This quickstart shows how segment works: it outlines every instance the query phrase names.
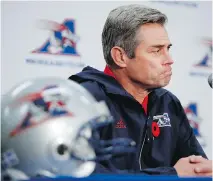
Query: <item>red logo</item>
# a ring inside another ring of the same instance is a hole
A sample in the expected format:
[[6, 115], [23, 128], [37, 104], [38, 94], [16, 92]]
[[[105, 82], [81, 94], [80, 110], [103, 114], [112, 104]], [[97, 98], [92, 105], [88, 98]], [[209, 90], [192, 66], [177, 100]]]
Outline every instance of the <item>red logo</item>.
[[117, 123], [115, 127], [116, 128], [126, 128], [126, 127], [125, 123], [121, 120], [118, 122]]

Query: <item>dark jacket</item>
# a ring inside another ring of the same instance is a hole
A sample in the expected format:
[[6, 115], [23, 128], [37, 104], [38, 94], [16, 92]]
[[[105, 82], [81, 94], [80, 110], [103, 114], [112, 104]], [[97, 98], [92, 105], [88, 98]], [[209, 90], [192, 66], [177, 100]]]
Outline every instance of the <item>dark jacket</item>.
[[[105, 74], [91, 67], [86, 67], [78, 74], [70, 76], [69, 79], [73, 80], [79, 83], [89, 91], [95, 97], [97, 101], [104, 100], [106, 103], [115, 121], [112, 125], [105, 128], [101, 131], [101, 139], [108, 139], [120, 137], [127, 137], [133, 139], [136, 143], [137, 150], [136, 154], [128, 154], [124, 156], [116, 158], [116, 157], [107, 162], [102, 162], [96, 166], [96, 173], [130, 173], [153, 174], [167, 174], [165, 175], [177, 174], [175, 169], [173, 167], [180, 158], [189, 156], [193, 154], [196, 155], [201, 155], [206, 158], [206, 156], [203, 150], [197, 140], [190, 125], [180, 101], [172, 93], [167, 90], [162, 88], [154, 89], [148, 96], [148, 111], [146, 115], [140, 103], [133, 98], [114, 78]], [[167, 123], [162, 125], [159, 129], [160, 133], [158, 137], [153, 136], [153, 123], [160, 120], [153, 120], [153, 117], [157, 115], [163, 115], [165, 112], [168, 116]]]

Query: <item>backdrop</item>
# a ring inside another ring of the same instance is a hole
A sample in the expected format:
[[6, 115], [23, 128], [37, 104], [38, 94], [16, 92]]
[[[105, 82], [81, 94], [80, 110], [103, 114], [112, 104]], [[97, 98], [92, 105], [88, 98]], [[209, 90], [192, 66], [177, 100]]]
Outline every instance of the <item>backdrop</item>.
[[207, 82], [207, 78], [212, 69], [212, 14], [212, 6], [211, 2], [162, 1], [114, 2], [52, 2], [2, 2], [2, 38], [1, 81], [1, 93], [3, 94], [16, 84], [22, 81], [30, 78], [46, 76], [58, 76], [67, 79], [70, 75], [80, 71], [84, 66], [89, 65], [101, 70], [105, 68], [105, 62], [103, 56], [101, 42], [101, 35], [102, 29], [109, 12], [114, 8], [121, 5], [136, 3], [146, 5], [153, 8], [157, 8], [168, 16], [168, 21], [167, 28], [172, 44], [171, 53], [175, 62], [173, 66], [173, 76], [170, 84], [166, 88], [173, 92], [181, 101], [196, 135], [199, 141], [202, 145], [209, 158], [212, 158], [212, 100], [212, 91]]

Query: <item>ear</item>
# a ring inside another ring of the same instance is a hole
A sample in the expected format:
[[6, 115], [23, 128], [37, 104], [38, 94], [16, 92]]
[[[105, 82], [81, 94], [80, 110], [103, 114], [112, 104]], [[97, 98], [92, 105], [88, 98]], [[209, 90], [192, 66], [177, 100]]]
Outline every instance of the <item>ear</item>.
[[127, 58], [125, 53], [123, 49], [120, 47], [116, 46], [112, 48], [111, 51], [111, 55], [116, 65], [122, 68], [126, 67], [126, 60], [127, 62], [126, 58]]

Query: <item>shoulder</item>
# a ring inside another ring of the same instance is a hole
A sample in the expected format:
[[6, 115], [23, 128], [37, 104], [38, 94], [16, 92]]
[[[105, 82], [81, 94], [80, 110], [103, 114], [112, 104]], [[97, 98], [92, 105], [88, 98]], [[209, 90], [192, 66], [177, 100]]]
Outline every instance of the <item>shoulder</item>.
[[88, 81], [80, 83], [80, 85], [81, 85], [86, 89], [94, 96], [97, 101], [105, 100], [106, 94], [103, 89], [101, 85], [99, 84], [98, 83], [98, 82], [90, 80], [91, 81]]
[[168, 105], [169, 109], [171, 109], [176, 112], [183, 112], [183, 107], [180, 100], [179, 99], [175, 94], [168, 90], [163, 88], [160, 88], [155, 90], [155, 94], [157, 95], [158, 99], [162, 101], [162, 99], [164, 103]]
[[169, 101], [172, 101], [177, 104], [180, 104], [180, 100], [179, 99], [175, 94], [168, 90], [163, 88], [158, 89], [156, 90], [156, 94], [160, 96], [163, 96], [163, 98]]
[[179, 98], [173, 93], [167, 90], [166, 94], [163, 96], [165, 96], [164, 98], [168, 104], [169, 109], [177, 116], [183, 118], [183, 117], [185, 118], [186, 117], [185, 113], [184, 108]]
[[168, 97], [175, 102], [175, 103], [180, 104], [180, 101], [178, 97], [173, 93], [169, 91], [168, 90], [166, 96]]

